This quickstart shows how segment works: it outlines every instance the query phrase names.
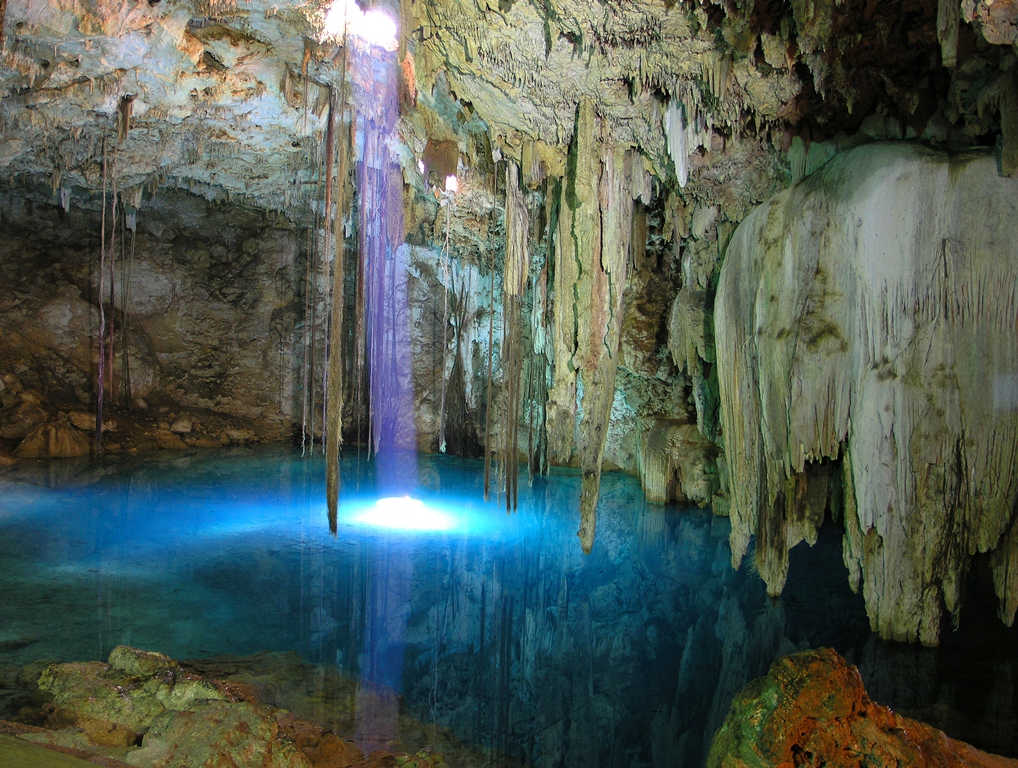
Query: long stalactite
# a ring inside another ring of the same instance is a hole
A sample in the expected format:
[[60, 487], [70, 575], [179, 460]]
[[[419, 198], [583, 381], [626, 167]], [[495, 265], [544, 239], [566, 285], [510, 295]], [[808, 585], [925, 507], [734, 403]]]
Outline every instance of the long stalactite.
[[114, 387], [115, 377], [115, 319], [116, 311], [115, 288], [116, 238], [118, 215], [118, 197], [119, 193], [117, 181], [117, 161], [119, 154], [119, 149], [115, 149], [112, 178], [112, 196], [110, 240], [107, 252], [108, 262], [109, 302], [110, 307], [108, 329], [107, 361], [106, 368], [108, 379], [106, 383], [110, 402], [115, 402], [115, 391]]
[[578, 341], [579, 384], [582, 388], [582, 415], [579, 421], [577, 452], [580, 457], [582, 480], [580, 504], [581, 521], [578, 533], [584, 553], [590, 553], [594, 541], [602, 462], [614, 398], [623, 316], [623, 298], [626, 282], [631, 238], [633, 202], [630, 186], [632, 154], [621, 147], [604, 144], [600, 156], [600, 179], [596, 186], [597, 194], [589, 203], [598, 208], [599, 228], [593, 258], [589, 260], [587, 269], [581, 272], [577, 296], [589, 297]]
[[488, 220], [489, 238], [490, 264], [489, 268], [490, 290], [488, 313], [488, 326], [485, 413], [485, 431], [484, 494], [485, 501], [490, 500], [492, 451], [492, 423], [494, 335], [495, 297], [496, 290], [495, 265], [494, 222], [497, 194], [498, 164], [496, 160], [492, 178], [492, 206]]
[[530, 259], [529, 238], [529, 216], [519, 182], [519, 167], [512, 161], [507, 164], [505, 213], [506, 244], [503, 278], [503, 349], [502, 360], [503, 386], [502, 471], [507, 511], [516, 509], [518, 498], [519, 453], [519, 429], [521, 409], [520, 389], [523, 369], [523, 311]]

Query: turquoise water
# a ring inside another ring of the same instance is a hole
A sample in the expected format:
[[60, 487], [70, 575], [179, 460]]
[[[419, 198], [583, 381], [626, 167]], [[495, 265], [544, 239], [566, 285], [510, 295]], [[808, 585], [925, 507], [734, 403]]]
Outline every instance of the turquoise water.
[[[980, 745], [1009, 752], [1014, 731], [1013, 632], [987, 622], [948, 636], [940, 651], [890, 645], [871, 639], [861, 599], [848, 590], [836, 528], [825, 528], [816, 547], [794, 549], [788, 586], [781, 600], [768, 600], [761, 580], [748, 569], [731, 570], [727, 520], [704, 511], [647, 505], [634, 478], [605, 475], [594, 552], [584, 557], [577, 540], [579, 475], [565, 470], [521, 485], [520, 508], [514, 516], [483, 500], [481, 464], [443, 457], [419, 457], [410, 500], [394, 494], [379, 503], [371, 464], [345, 458], [338, 533], [330, 536], [324, 505], [324, 462], [281, 449], [239, 449], [214, 453], [17, 466], [0, 476], [0, 664], [26, 664], [37, 659], [102, 660], [119, 643], [165, 652], [177, 659], [285, 650], [401, 693], [414, 718], [450, 727], [461, 740], [485, 747], [493, 760], [504, 753], [537, 766], [698, 766], [736, 691], [766, 670], [776, 655], [828, 644], [859, 665], [875, 699], [913, 714], [922, 712]], [[977, 660], [965, 650], [976, 642], [984, 644]]]

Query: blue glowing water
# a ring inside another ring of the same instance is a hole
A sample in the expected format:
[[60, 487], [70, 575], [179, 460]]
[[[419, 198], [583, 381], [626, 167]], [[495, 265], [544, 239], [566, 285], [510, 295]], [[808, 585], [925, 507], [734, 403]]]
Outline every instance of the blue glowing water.
[[[480, 464], [443, 457], [420, 457], [412, 496], [376, 496], [371, 464], [344, 458], [338, 535], [330, 535], [325, 511], [323, 462], [280, 449], [242, 449], [217, 453], [23, 465], [0, 476], [0, 664], [25, 664], [38, 659], [73, 660], [104, 659], [117, 643], [158, 650], [180, 659], [294, 650], [312, 664], [329, 665], [402, 694], [414, 718], [450, 727], [462, 740], [539, 765], [697, 766], [735, 691], [767, 670], [775, 655], [828, 644], [859, 664], [874, 699], [964, 730], [958, 735], [1005, 752], [1014, 748], [1000, 733], [1014, 717], [1014, 632], [986, 626], [960, 640], [948, 634], [940, 651], [889, 645], [871, 638], [861, 599], [848, 590], [836, 529], [825, 529], [816, 547], [793, 550], [789, 583], [781, 600], [767, 599], [761, 580], [748, 569], [731, 570], [727, 520], [698, 509], [678, 510], [645, 504], [635, 479], [605, 475], [594, 552], [584, 557], [577, 540], [579, 476], [566, 470], [521, 486], [520, 511], [508, 516], [499, 502], [484, 503]], [[976, 661], [957, 650], [974, 636], [988, 646]]]

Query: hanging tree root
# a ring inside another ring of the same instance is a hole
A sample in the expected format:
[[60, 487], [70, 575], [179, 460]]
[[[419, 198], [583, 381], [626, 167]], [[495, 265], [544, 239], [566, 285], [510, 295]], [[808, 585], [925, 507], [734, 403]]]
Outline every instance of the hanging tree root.
[[102, 440], [105, 373], [105, 334], [106, 328], [104, 304], [102, 298], [102, 293], [105, 270], [106, 244], [106, 214], [107, 158], [106, 141], [104, 136], [102, 148], [102, 193], [101, 214], [100, 259], [97, 300], [99, 309], [99, 320], [97, 376], [96, 420], [95, 439], [95, 450], [97, 454], [102, 454]]
[[[335, 534], [338, 526], [339, 452], [342, 442], [343, 387], [342, 370], [342, 330], [344, 310], [344, 260], [345, 256], [343, 218], [350, 135], [341, 127], [342, 136], [339, 145], [339, 164], [335, 194], [335, 215], [333, 233], [335, 240], [335, 250], [332, 287], [327, 389], [326, 394], [327, 410], [326, 423], [328, 435], [326, 446], [326, 471], [328, 512], [330, 531]], [[343, 126], [346, 99], [345, 64], [344, 60], [339, 113], [340, 124]], [[331, 99], [328, 125], [327, 152], [332, 155], [333, 119]], [[326, 217], [330, 212], [327, 204]]]

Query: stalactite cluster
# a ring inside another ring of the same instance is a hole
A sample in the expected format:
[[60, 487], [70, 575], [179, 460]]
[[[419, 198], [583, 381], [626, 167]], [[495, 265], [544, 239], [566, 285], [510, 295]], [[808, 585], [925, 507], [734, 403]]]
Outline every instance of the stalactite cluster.
[[610, 142], [590, 100], [582, 100], [578, 106], [570, 164], [572, 171], [562, 188], [563, 202], [559, 211], [554, 263], [554, 333], [555, 370], [547, 411], [548, 452], [553, 461], [565, 463], [577, 458], [583, 473], [580, 538], [585, 553], [593, 548], [602, 459], [615, 390], [623, 314], [623, 301], [629, 261], [633, 210], [632, 167], [636, 154]]
[[[845, 517], [848, 570], [866, 595], [874, 626], [887, 636], [935, 642], [940, 603], [956, 611], [961, 577], [973, 553], [990, 551], [1004, 618], [1010, 621], [1018, 604], [1018, 538], [1010, 512], [1010, 409], [991, 423], [974, 416], [976, 391], [1008, 401], [1012, 361], [996, 339], [983, 357], [959, 349], [1012, 327], [1009, 267], [966, 261], [968, 213], [948, 216], [929, 199], [873, 192], [902, 218], [894, 225], [879, 210], [867, 220], [837, 196], [864, 193], [835, 185], [830, 168], [858, 177], [845, 152], [881, 136], [956, 145], [999, 142], [1000, 172], [1018, 174], [1018, 72], [1014, 2], [868, 3], [771, 2], [499, 3], [498, 10], [464, 0], [400, 2], [397, 47], [331, 37], [322, 2], [281, 9], [263, 0], [174, 3], [10, 3], [0, 0], [0, 168], [15, 197], [22, 183], [67, 215], [100, 205], [98, 278], [53, 281], [79, 287], [94, 314], [84, 402], [95, 405], [95, 450], [103, 450], [104, 418], [133, 403], [134, 382], [167, 374], [158, 398], [195, 407], [236, 407], [219, 378], [196, 371], [210, 344], [195, 331], [171, 333], [133, 310], [179, 275], [157, 257], [184, 262], [233, 323], [248, 311], [239, 284], [271, 285], [276, 434], [298, 434], [306, 454], [325, 442], [330, 523], [336, 525], [343, 441], [377, 457], [386, 441], [407, 450], [419, 446], [469, 454], [483, 432], [486, 496], [493, 480], [510, 511], [516, 504], [523, 455], [530, 478], [562, 464], [582, 469], [580, 540], [586, 552], [593, 546], [602, 466], [640, 472], [648, 496], [661, 501], [682, 497], [724, 513], [731, 490], [736, 562], [756, 537], [758, 565], [772, 592], [781, 591], [790, 546], [813, 539], [827, 508]], [[262, 216], [257, 237], [235, 239], [232, 221], [214, 257], [181, 225], [158, 247], [162, 223], [136, 234], [143, 185]], [[942, 202], [963, 193], [974, 160], [919, 163]], [[279, 247], [273, 275], [228, 266], [285, 233], [301, 243]], [[408, 351], [424, 336], [428, 370], [416, 382]], [[793, 189], [750, 217], [726, 255], [733, 229], [757, 205], [790, 183]], [[860, 190], [887, 184], [886, 168], [868, 166]], [[907, 223], [934, 246], [900, 249]], [[462, 193], [443, 192], [443, 177], [461, 172]], [[242, 405], [251, 414], [266, 406], [260, 393]], [[894, 246], [861, 241], [877, 228]], [[147, 344], [148, 369], [130, 356]], [[1009, 244], [969, 248], [1008, 254]], [[941, 232], [926, 220], [954, 217]], [[817, 244], [805, 218], [828, 238]], [[910, 514], [932, 521], [922, 532]]]
[[[862, 589], [873, 630], [890, 639], [937, 644], [942, 606], [958, 616], [965, 573], [975, 554], [990, 552], [1002, 618], [1010, 625], [1018, 600], [1015, 536], [1018, 495], [1018, 419], [1014, 330], [1018, 325], [1018, 194], [1017, 181], [998, 175], [995, 158], [986, 154], [951, 156], [914, 145], [876, 144], [846, 152], [755, 211], [735, 232], [721, 276], [715, 310], [724, 439], [731, 473], [733, 565], [738, 565], [755, 535], [755, 563], [771, 594], [780, 594], [788, 571], [788, 550], [801, 540], [814, 541], [827, 504], [843, 511], [845, 530], [843, 549], [852, 587]], [[830, 462], [838, 462], [839, 482], [832, 482]]]

